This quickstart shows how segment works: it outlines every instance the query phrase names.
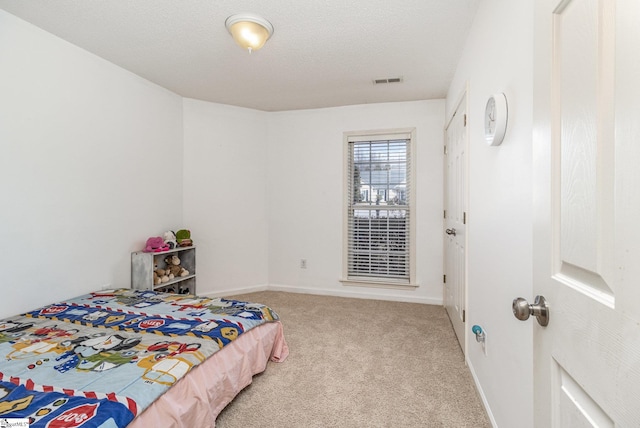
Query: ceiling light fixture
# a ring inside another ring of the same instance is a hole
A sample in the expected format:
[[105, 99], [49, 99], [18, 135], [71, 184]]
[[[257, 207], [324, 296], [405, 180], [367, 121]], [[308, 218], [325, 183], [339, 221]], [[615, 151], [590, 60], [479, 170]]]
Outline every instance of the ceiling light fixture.
[[243, 13], [230, 16], [225, 20], [225, 25], [231, 35], [238, 45], [244, 49], [248, 49], [249, 53], [262, 47], [271, 36], [274, 30], [272, 24], [265, 19], [256, 15]]

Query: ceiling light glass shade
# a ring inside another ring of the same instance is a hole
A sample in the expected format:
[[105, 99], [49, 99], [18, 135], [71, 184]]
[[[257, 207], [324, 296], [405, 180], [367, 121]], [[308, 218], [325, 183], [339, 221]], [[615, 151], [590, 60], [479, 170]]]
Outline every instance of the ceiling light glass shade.
[[249, 50], [250, 53], [263, 47], [263, 46], [273, 33], [273, 28], [272, 24], [263, 18], [255, 15], [247, 14], [238, 14], [228, 17], [225, 23], [226, 27], [238, 45], [245, 49]]

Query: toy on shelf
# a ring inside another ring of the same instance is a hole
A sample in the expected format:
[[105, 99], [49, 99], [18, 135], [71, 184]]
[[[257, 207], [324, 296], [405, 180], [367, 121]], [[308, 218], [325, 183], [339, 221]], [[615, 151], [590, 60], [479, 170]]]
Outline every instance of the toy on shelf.
[[155, 237], [151, 237], [147, 239], [145, 246], [144, 252], [160, 252], [169, 250], [169, 246], [165, 244], [164, 239], [159, 236]]
[[174, 278], [174, 277], [168, 269], [159, 268], [158, 265], [159, 256], [154, 256], [154, 262], [153, 281], [154, 285], [159, 285], [167, 282]]
[[157, 289], [158, 291], [166, 293], [176, 293], [176, 287], [173, 285], [169, 286], [168, 286]]
[[165, 258], [165, 262], [167, 267], [168, 272], [175, 277], [184, 277], [189, 275], [189, 271], [182, 267], [180, 258], [176, 254], [170, 255]]
[[159, 268], [154, 270], [153, 275], [154, 273], [153, 277], [154, 285], [159, 285], [163, 283], [165, 283], [173, 279], [173, 275], [170, 274], [169, 271], [164, 269]]
[[193, 241], [191, 239], [191, 235], [190, 231], [185, 229], [181, 229], [176, 232], [176, 239], [179, 246], [182, 247], [192, 246], [193, 245]]
[[174, 249], [174, 248], [178, 247], [178, 242], [177, 242], [175, 233], [172, 231], [167, 231], [163, 233], [164, 243], [169, 246], [170, 249]]

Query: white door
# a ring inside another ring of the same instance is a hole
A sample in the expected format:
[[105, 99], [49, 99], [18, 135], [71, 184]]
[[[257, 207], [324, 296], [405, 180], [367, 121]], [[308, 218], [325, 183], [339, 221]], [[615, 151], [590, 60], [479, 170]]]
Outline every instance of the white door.
[[445, 269], [444, 294], [445, 306], [463, 352], [466, 352], [465, 340], [466, 292], [466, 257], [465, 253], [466, 243], [466, 143], [466, 93], [459, 104], [446, 129], [445, 164], [445, 209], [444, 218], [445, 236], [444, 241]]
[[534, 74], [534, 230], [534, 293], [545, 297], [549, 303], [549, 325], [544, 327], [534, 324], [534, 403], [535, 427], [640, 427], [640, 0], [535, 0]]

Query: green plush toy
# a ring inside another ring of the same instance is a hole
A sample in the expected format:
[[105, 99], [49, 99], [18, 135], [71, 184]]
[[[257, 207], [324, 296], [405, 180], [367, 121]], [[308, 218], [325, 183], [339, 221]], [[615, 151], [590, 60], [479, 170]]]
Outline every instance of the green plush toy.
[[191, 234], [189, 230], [181, 229], [176, 232], [176, 239], [179, 246], [182, 247], [192, 246], [193, 245], [193, 241], [191, 239]]

